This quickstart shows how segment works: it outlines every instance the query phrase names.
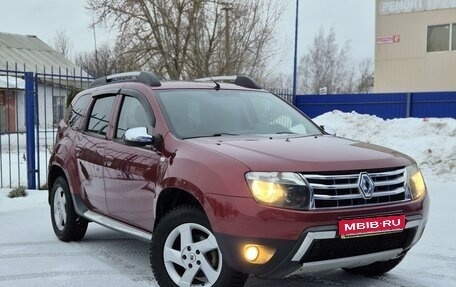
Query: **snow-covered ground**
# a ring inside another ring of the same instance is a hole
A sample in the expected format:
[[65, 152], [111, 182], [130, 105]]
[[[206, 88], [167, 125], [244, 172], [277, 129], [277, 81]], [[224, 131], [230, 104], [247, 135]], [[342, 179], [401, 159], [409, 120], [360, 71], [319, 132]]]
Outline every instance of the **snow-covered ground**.
[[[456, 189], [456, 119], [401, 119], [385, 121], [376, 117], [335, 111], [315, 118], [317, 123], [334, 127], [337, 131], [337, 135], [361, 140], [394, 148], [415, 158], [424, 171], [431, 199], [431, 212], [427, 227], [421, 240], [409, 253], [406, 258], [397, 268], [385, 275], [373, 278], [349, 275], [340, 270], [273, 280], [250, 278], [245, 286], [307, 286], [311, 287], [322, 286], [336, 287], [345, 286], [369, 286], [374, 287], [389, 286], [393, 287], [456, 286], [456, 229], [452, 224], [454, 204], [453, 200]], [[90, 225], [87, 235], [82, 242], [64, 243], [59, 241], [53, 234], [46, 197], [46, 191], [30, 191], [27, 198], [7, 199], [8, 190], [0, 190], [0, 287], [33, 286], [157, 286], [149, 267], [148, 243], [136, 240], [94, 224]]]

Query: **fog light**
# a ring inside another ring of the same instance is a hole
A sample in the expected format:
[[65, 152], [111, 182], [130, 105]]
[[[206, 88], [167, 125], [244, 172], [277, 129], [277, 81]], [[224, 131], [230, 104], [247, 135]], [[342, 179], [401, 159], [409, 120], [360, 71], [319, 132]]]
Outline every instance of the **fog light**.
[[252, 262], [253, 262], [258, 259], [259, 253], [259, 251], [257, 247], [255, 246], [249, 245], [245, 247], [244, 251], [244, 255], [247, 261]]
[[244, 259], [250, 263], [257, 264], [262, 264], [266, 263], [271, 259], [275, 252], [275, 248], [270, 247], [261, 245], [251, 244], [249, 244], [244, 246]]

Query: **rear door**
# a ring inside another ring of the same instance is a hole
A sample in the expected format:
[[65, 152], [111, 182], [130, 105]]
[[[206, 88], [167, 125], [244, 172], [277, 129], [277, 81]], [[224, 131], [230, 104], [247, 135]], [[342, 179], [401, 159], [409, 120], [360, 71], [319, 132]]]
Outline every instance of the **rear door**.
[[116, 98], [116, 94], [104, 94], [93, 98], [87, 120], [83, 132], [78, 134], [77, 144], [75, 146], [78, 173], [81, 185], [83, 191], [81, 195], [85, 203], [90, 209], [95, 210], [106, 215], [108, 211], [106, 201], [105, 188], [103, 176], [104, 157], [105, 149], [108, 139], [108, 132], [110, 129], [110, 120]]
[[150, 135], [153, 135], [153, 131], [155, 123], [154, 117], [150, 105], [144, 96], [139, 92], [132, 90], [122, 90], [122, 98], [114, 130], [113, 139], [106, 145], [104, 175], [106, 190], [107, 203], [110, 216], [146, 230], [152, 231], [154, 219], [154, 200], [156, 195], [155, 191], [157, 179], [157, 171], [160, 154], [150, 146], [140, 147], [127, 145], [122, 138], [127, 129], [138, 127], [146, 127]]

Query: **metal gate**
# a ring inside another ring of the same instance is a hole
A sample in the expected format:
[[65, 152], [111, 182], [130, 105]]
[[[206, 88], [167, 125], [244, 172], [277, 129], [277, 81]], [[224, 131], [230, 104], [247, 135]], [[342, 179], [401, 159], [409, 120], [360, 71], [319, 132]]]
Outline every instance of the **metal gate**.
[[69, 100], [81, 90], [86, 89], [92, 79], [85, 72], [60, 68], [47, 71], [45, 67], [38, 72], [27, 71], [26, 67], [20, 68], [16, 65], [10, 69], [7, 63], [6, 68], [0, 71], [0, 187], [10, 187], [25, 186], [30, 189], [40, 188], [46, 184], [48, 171], [48, 161], [54, 145], [57, 127], [65, 112]]

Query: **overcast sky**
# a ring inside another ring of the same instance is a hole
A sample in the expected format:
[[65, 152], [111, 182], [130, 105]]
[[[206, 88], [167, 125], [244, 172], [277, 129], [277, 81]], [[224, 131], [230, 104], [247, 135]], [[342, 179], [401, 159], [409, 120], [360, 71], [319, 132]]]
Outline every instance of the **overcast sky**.
[[[28, 35], [35, 35], [48, 44], [55, 36], [57, 31], [64, 30], [69, 37], [73, 47], [72, 54], [92, 50], [94, 46], [93, 30], [88, 27], [92, 21], [92, 15], [84, 8], [87, 3], [83, 0], [17, 0], [13, 1], [1, 0], [0, 9], [0, 32]], [[299, 34], [298, 55], [304, 54], [310, 46], [315, 35], [322, 26], [327, 33], [332, 26], [336, 33], [336, 37], [340, 45], [349, 40], [352, 51], [352, 59], [356, 61], [367, 57], [374, 58], [375, 32], [375, 0], [300, 0], [299, 7]], [[286, 47], [282, 63], [277, 69], [281, 72], [292, 74], [293, 64], [295, 7], [296, 0], [281, 0], [288, 2], [288, 8], [284, 13], [282, 23], [277, 31], [278, 43]], [[114, 33], [97, 28], [97, 45], [110, 40], [114, 41]]]

